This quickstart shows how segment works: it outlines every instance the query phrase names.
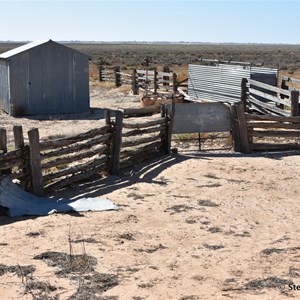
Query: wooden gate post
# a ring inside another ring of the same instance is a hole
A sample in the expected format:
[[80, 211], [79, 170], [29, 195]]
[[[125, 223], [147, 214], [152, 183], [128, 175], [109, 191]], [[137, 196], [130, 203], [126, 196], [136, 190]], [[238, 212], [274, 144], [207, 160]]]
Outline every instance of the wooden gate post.
[[172, 132], [174, 119], [175, 111], [175, 102], [173, 98], [172, 101], [172, 107], [170, 111], [167, 108], [166, 111], [166, 116], [167, 120], [166, 129], [166, 152], [169, 153], [171, 152], [171, 148]]
[[114, 67], [115, 79], [115, 86], [117, 87], [121, 86], [121, 77], [120, 70], [120, 66], [116, 66]]
[[120, 155], [122, 143], [122, 136], [123, 120], [124, 114], [123, 110], [118, 110], [116, 111], [115, 112], [115, 119], [114, 134], [113, 149], [112, 160], [110, 168], [110, 173], [114, 175], [118, 175], [120, 170]]
[[[287, 90], [288, 92], [289, 88], [287, 84], [286, 83], [286, 79], [285, 81], [284, 76], [282, 79], [280, 88], [284, 90]], [[280, 103], [276, 103], [276, 107], [281, 108], [279, 109], [284, 109], [284, 105]], [[280, 98], [284, 100], [284, 99], [289, 98], [288, 96], [283, 94], [279, 94]]]
[[6, 129], [2, 128], [0, 128], [0, 150], [2, 150], [4, 154], [5, 153], [7, 152], [7, 134]]
[[[14, 141], [15, 145], [15, 149], [21, 149], [24, 162], [24, 167], [22, 168], [22, 172], [25, 174], [27, 174], [29, 169], [30, 169], [30, 163], [28, 158], [28, 154], [27, 150], [25, 153], [25, 146], [23, 132], [22, 126], [13, 126]], [[28, 180], [28, 176], [25, 176], [25, 178], [22, 178], [20, 183], [22, 187], [26, 190], [29, 190], [30, 188], [30, 180]], [[28, 147], [27, 145], [26, 148]]]
[[136, 80], [136, 69], [133, 69], [132, 72], [132, 89], [133, 95], [138, 95], [138, 86]]
[[[170, 80], [169, 76], [163, 76], [163, 86], [169, 86], [169, 80]], [[164, 66], [163, 68], [163, 72], [165, 73], [169, 73], [170, 71], [169, 66]]]
[[157, 77], [158, 73], [156, 69], [154, 69], [154, 75], [153, 79], [154, 83], [153, 82], [154, 88], [154, 94], [157, 94], [157, 88], [158, 86], [157, 81]]
[[241, 152], [240, 141], [240, 134], [239, 129], [240, 131], [238, 117], [237, 115], [236, 104], [233, 104], [230, 109], [231, 113], [232, 127], [232, 134], [234, 151], [237, 152]]
[[236, 104], [236, 110], [239, 128], [240, 148], [240, 152], [247, 154], [250, 153], [250, 147], [249, 143], [248, 132], [246, 124], [245, 112], [244, 108], [244, 104], [240, 102]]
[[104, 67], [101, 65], [98, 67], [99, 79], [100, 82], [104, 81], [103, 76]]
[[296, 90], [292, 91], [291, 92], [291, 116], [299, 116], [299, 91], [294, 91]]
[[40, 151], [39, 137], [39, 133], [38, 129], [33, 129], [29, 131], [28, 130], [29, 145], [30, 169], [31, 181], [32, 183], [31, 190], [35, 195], [39, 196], [43, 196], [44, 192], [43, 179], [41, 166]]
[[247, 84], [248, 80], [246, 78], [242, 78], [241, 85], [241, 101], [244, 107], [244, 110], [247, 111], [248, 111], [247, 102]]
[[173, 73], [173, 93], [176, 94], [177, 92], [177, 74], [175, 73]]
[[166, 108], [166, 106], [165, 105], [161, 105], [160, 110], [161, 118], [165, 118], [165, 128], [162, 129], [160, 133], [161, 137], [161, 150], [165, 152], [167, 152], [167, 136], [168, 118]]
[[14, 138], [15, 147], [16, 149], [20, 149], [24, 148], [24, 140], [22, 126], [15, 126], [17, 125], [13, 126], [13, 130]]
[[[6, 153], [7, 153], [7, 133], [6, 129], [2, 128], [0, 128], [0, 150], [2, 150], [3, 154]], [[5, 174], [9, 174], [11, 173], [11, 169], [8, 169], [0, 171], [0, 175]]]

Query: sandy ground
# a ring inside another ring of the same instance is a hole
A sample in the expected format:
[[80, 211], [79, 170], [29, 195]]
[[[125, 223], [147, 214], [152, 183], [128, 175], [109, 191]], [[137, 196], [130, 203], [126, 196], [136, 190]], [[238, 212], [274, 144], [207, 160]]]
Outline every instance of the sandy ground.
[[[300, 290], [288, 290], [300, 284], [299, 201], [300, 152], [244, 155], [224, 151], [195, 153], [191, 155], [179, 153], [166, 156], [143, 165], [136, 166], [133, 171], [117, 176], [111, 176], [83, 184], [79, 184], [57, 195], [75, 199], [84, 196], [105, 196], [121, 207], [119, 211], [101, 212], [90, 212], [78, 214], [59, 214], [42, 217], [9, 218], [0, 215], [0, 298], [4, 300], [15, 299], [112, 299], [163, 299], [193, 300], [200, 299], [300, 299]], [[95, 125], [95, 120], [78, 120], [78, 126], [90, 126]], [[37, 121], [29, 120], [23, 126], [34, 126]], [[57, 126], [66, 125], [67, 120], [57, 120]], [[44, 129], [43, 133], [50, 133], [50, 126]], [[112, 104], [118, 106], [118, 102], [112, 98]], [[6, 116], [9, 121], [11, 126], [14, 120]], [[132, 102], [138, 105], [135, 98]]]
[[4, 112], [0, 111], [0, 127], [7, 129], [8, 138], [8, 142], [11, 148], [13, 145], [13, 125], [22, 125], [24, 134], [25, 141], [28, 141], [27, 131], [34, 128], [38, 128], [41, 140], [50, 137], [57, 137], [76, 134], [87, 131], [98, 126], [104, 126], [104, 109], [114, 109], [134, 107], [140, 107], [140, 96], [132, 95], [128, 87], [112, 88], [110, 83], [101, 85], [94, 82], [90, 87], [90, 112], [78, 114], [66, 114], [29, 116], [17, 118], [10, 117]]

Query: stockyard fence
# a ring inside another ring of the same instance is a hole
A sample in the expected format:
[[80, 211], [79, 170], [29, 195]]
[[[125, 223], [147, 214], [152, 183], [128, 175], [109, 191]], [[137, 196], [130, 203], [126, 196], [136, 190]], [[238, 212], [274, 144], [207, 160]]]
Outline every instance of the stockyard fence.
[[[131, 167], [135, 164], [169, 152], [168, 146], [168, 133], [169, 121], [166, 116], [151, 108], [147, 108], [139, 110], [130, 110], [107, 111], [105, 116], [106, 122], [104, 126], [76, 135], [58, 139], [41, 139], [39, 135], [39, 129], [28, 130], [28, 146], [24, 142], [22, 126], [13, 127], [15, 146], [15, 150], [7, 151], [7, 133], [5, 129], [0, 129], [0, 177], [7, 176], [11, 179], [17, 179], [22, 188], [39, 196], [46, 194], [51, 194], [60, 189], [75, 183], [98, 175], [102, 173], [119, 174], [121, 168]], [[149, 113], [154, 115], [148, 120], [138, 121], [139, 117]]]
[[[107, 110], [105, 114], [105, 125], [76, 135], [54, 139], [40, 138], [38, 128], [28, 131], [28, 144], [24, 142], [22, 126], [14, 126], [14, 151], [7, 148], [7, 131], [0, 128], [0, 177], [7, 176], [13, 180], [17, 180], [22, 188], [37, 195], [52, 194], [56, 191], [77, 182], [98, 176], [102, 173], [119, 174], [120, 170], [161, 155], [170, 153], [173, 127], [180, 126], [180, 132], [206, 130], [208, 125], [197, 122], [188, 128], [182, 128], [181, 123], [189, 122], [188, 118], [184, 119], [186, 109], [196, 109], [189, 103], [177, 104], [173, 102], [172, 107], [165, 105], [160, 108], [154, 107], [148, 107], [136, 109], [115, 110]], [[299, 91], [294, 88], [285, 89], [244, 78], [241, 85], [241, 100], [229, 106], [230, 116], [226, 107], [219, 107], [222, 103], [206, 103], [202, 105], [212, 116], [216, 105], [220, 108], [224, 117], [218, 120], [221, 130], [227, 130], [231, 128], [234, 150], [243, 153], [255, 151], [292, 150], [300, 150], [300, 134]], [[176, 119], [176, 104], [181, 115], [182, 121]]]
[[233, 124], [233, 135], [235, 151], [246, 153], [257, 150], [261, 151], [288, 150], [300, 150], [300, 129], [299, 96], [299, 90], [294, 89], [290, 90], [279, 88], [249, 79], [243, 79], [241, 86], [241, 101], [235, 104], [231, 107]]
[[98, 66], [99, 74], [99, 82], [113, 82], [116, 87], [127, 85], [131, 86], [133, 94], [138, 94], [140, 90], [143, 91], [153, 92], [154, 94], [159, 93], [177, 93], [179, 87], [187, 88], [187, 84], [183, 84], [188, 80], [187, 79], [180, 82], [177, 81], [177, 74], [170, 71], [168, 67], [164, 67], [162, 72], [157, 71], [157, 69], [152, 70], [150, 69], [133, 69], [130, 74], [121, 71], [121, 68], [118, 66], [109, 67], [111, 66]]

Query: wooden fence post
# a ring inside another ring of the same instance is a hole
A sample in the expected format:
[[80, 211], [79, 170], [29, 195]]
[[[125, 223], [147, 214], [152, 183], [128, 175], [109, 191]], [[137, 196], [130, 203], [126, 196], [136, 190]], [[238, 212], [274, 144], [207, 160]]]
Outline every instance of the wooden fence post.
[[105, 116], [105, 121], [106, 125], [111, 125], [111, 111], [109, 110], [105, 110], [104, 114]]
[[29, 131], [28, 130], [29, 146], [29, 150], [30, 170], [32, 186], [31, 189], [33, 193], [34, 194], [38, 196], [43, 196], [44, 192], [43, 179], [41, 165], [40, 152], [39, 137], [39, 133], [38, 129], [33, 129]]
[[[7, 153], [7, 134], [6, 129], [2, 128], [0, 128], [0, 152], [2, 149], [2, 154]], [[10, 174], [11, 173], [11, 169], [6, 169], [8, 170], [4, 170], [0, 171], [0, 175]]]
[[172, 134], [173, 124], [175, 112], [175, 102], [173, 98], [172, 101], [172, 107], [170, 112], [167, 108], [166, 111], [166, 117], [167, 121], [166, 128], [166, 152], [169, 153], [171, 152], [171, 146]]
[[118, 110], [116, 111], [115, 112], [115, 117], [114, 134], [113, 149], [112, 160], [110, 168], [110, 173], [114, 175], [118, 175], [120, 170], [120, 155], [122, 143], [122, 135], [123, 121], [124, 113], [122, 110]]
[[161, 137], [161, 149], [165, 152], [167, 152], [167, 143], [166, 145], [167, 138], [167, 134], [168, 120], [168, 116], [166, 114], [166, 107], [165, 105], [161, 105], [160, 110], [161, 118], [165, 118], [165, 128], [162, 129], [160, 133]]
[[[22, 126], [13, 126], [13, 130], [15, 147], [17, 149], [21, 149], [22, 151], [24, 161], [24, 165], [25, 165], [22, 169], [23, 173], [26, 174], [27, 174], [29, 169], [30, 169], [30, 163], [28, 159], [28, 155], [27, 152], [24, 151], [25, 147], [23, 132]], [[24, 190], [30, 190], [30, 179], [29, 181], [27, 176], [24, 178], [22, 178], [20, 183]]]
[[7, 134], [6, 129], [2, 128], [0, 128], [0, 151], [1, 149], [3, 153], [6, 153], [7, 151]]
[[240, 141], [239, 123], [237, 114], [236, 105], [237, 104], [233, 104], [230, 109], [231, 113], [232, 125], [232, 134], [234, 150], [236, 152], [241, 152]]
[[241, 101], [244, 107], [244, 110], [247, 111], [248, 111], [247, 100], [247, 84], [248, 80], [246, 78], [242, 78], [241, 85]]
[[136, 69], [133, 69], [132, 72], [132, 89], [133, 95], [138, 95], [138, 86], [136, 80]]
[[175, 73], [173, 73], [173, 93], [176, 94], [177, 92], [177, 74]]
[[116, 66], [114, 67], [115, 79], [115, 86], [117, 87], [121, 86], [121, 77], [120, 70], [120, 66]]
[[297, 91], [293, 90], [292, 92], [291, 90], [291, 116], [299, 116], [299, 91]]
[[[170, 80], [169, 76], [163, 76], [163, 86], [169, 86], [169, 79]], [[165, 73], [169, 73], [170, 72], [169, 67], [170, 66], [164, 66], [163, 68], [163, 72]], [[166, 82], [167, 80], [168, 82]]]
[[99, 79], [100, 82], [104, 81], [103, 76], [104, 67], [101, 65], [98, 67]]
[[13, 126], [13, 130], [14, 138], [15, 148], [18, 149], [22, 149], [24, 146], [24, 140], [22, 126]]
[[153, 86], [154, 84], [154, 94], [157, 94], [157, 88], [158, 86], [157, 81], [157, 77], [158, 73], [156, 69], [154, 69]]
[[[285, 81], [284, 76], [282, 79], [280, 88], [284, 90], [287, 90], [288, 92], [289, 88], [287, 84], [286, 83], [286, 79]], [[286, 95], [281, 94], [279, 95], [281, 99], [283, 99], [290, 98]], [[284, 105], [280, 103], [275, 105], [281, 109], [284, 109]]]
[[240, 102], [236, 104], [236, 110], [239, 128], [240, 148], [240, 152], [248, 154], [249, 152], [250, 154], [250, 148], [249, 141], [248, 132], [246, 124], [245, 112], [244, 108], [244, 104]]

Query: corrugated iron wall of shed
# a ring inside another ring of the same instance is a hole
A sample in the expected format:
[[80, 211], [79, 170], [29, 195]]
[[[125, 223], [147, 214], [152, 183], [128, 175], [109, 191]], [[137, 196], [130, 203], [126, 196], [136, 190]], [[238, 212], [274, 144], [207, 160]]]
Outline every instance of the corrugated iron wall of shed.
[[190, 96], [195, 97], [202, 99], [218, 101], [225, 102], [236, 102], [240, 101], [241, 89], [241, 82], [242, 78], [250, 78], [250, 68], [247, 66], [225, 65], [216, 66], [194, 65], [189, 65], [189, 70], [188, 93]]
[[9, 113], [9, 67], [7, 62], [3, 60], [0, 60], [0, 109], [4, 110], [5, 112]]
[[89, 62], [88, 57], [76, 52], [73, 52], [73, 79], [74, 77], [73, 84], [74, 106], [74, 112], [85, 112], [89, 111], [90, 104], [89, 101]]
[[30, 50], [29, 55], [29, 105], [28, 114], [37, 114], [41, 113], [45, 111], [46, 105], [44, 95], [44, 75], [45, 73], [43, 61], [44, 51], [44, 47], [37, 47]]
[[29, 73], [28, 75], [29, 53], [25, 52], [12, 57], [8, 61], [9, 65], [10, 85], [10, 111], [11, 115], [23, 113], [30, 113], [29, 98]]
[[44, 58], [43, 62], [44, 66], [44, 83], [43, 87], [45, 102], [45, 109], [44, 113], [70, 113], [74, 112], [73, 78], [73, 63], [72, 50], [53, 43], [48, 43], [44, 48]]

